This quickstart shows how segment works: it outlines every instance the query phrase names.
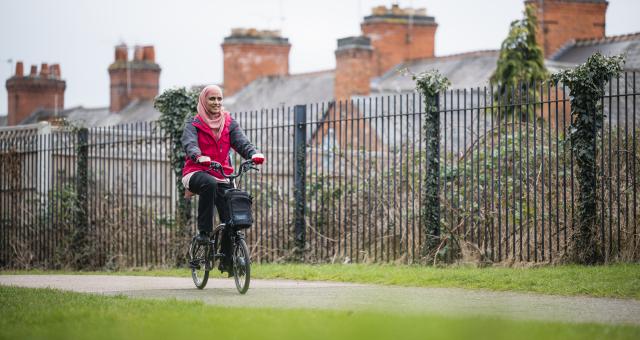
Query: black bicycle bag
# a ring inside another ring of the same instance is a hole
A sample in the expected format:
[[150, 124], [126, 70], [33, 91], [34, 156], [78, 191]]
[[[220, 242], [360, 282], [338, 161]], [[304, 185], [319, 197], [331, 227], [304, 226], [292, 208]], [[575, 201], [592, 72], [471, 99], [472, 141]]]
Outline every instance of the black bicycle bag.
[[230, 189], [225, 192], [225, 200], [229, 209], [230, 218], [227, 224], [236, 229], [243, 229], [248, 228], [253, 224], [252, 211], [252, 197], [247, 192], [237, 189]]

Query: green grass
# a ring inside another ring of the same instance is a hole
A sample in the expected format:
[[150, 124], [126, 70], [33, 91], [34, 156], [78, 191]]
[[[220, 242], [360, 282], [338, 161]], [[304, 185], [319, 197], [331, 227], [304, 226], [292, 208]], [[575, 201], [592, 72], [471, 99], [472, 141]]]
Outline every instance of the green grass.
[[[254, 264], [252, 272], [253, 278], [274, 279], [278, 278], [287, 279], [338, 281], [349, 282], [422, 287], [450, 287], [504, 291], [532, 292], [557, 295], [578, 295], [640, 299], [640, 264], [619, 264], [604, 266], [548, 266], [532, 268], [514, 268], [492, 267], [487, 268], [459, 267], [440, 268], [417, 266], [389, 265], [368, 265], [360, 264], [338, 265], [265, 264]], [[84, 272], [88, 274], [143, 275], [154, 276], [179, 276], [186, 277], [190, 275], [188, 269], [168, 269], [164, 270], [132, 269], [118, 272]], [[0, 274], [13, 274], [64, 273], [77, 274], [77, 272], [37, 271], [4, 271]]]
[[295, 339], [424, 339], [428, 338], [447, 339], [587, 339], [640, 339], [640, 328], [631, 326], [588, 324], [571, 324], [531, 321], [511, 321], [492, 318], [462, 318], [416, 315], [389, 315], [366, 312], [213, 307], [202, 303], [171, 300], [149, 300], [135, 299], [122, 296], [111, 297], [58, 291], [49, 289], [32, 289], [0, 286], [0, 339], [153, 339], [276, 339], [280, 340]]

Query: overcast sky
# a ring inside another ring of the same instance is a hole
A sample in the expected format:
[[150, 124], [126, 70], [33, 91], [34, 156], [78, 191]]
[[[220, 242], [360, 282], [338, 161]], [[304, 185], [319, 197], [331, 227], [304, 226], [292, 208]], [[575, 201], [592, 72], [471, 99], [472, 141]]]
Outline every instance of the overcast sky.
[[[161, 90], [172, 87], [221, 82], [223, 78], [221, 43], [234, 27], [252, 27], [260, 29], [279, 29], [292, 45], [290, 56], [290, 73], [296, 73], [332, 69], [335, 65], [336, 39], [360, 34], [359, 24], [374, 6], [399, 3], [401, 7], [427, 8], [427, 14], [434, 17], [439, 25], [436, 34], [436, 56], [483, 49], [498, 49], [508, 31], [509, 23], [522, 16], [523, 0], [418, 0], [408, 1], [368, 0], [327, 0], [319, 1], [285, 0], [191, 0], [172, 1], [152, 0], [114, 0], [98, 1], [76, 0], [1, 0], [0, 8], [0, 76], [4, 81], [14, 73], [16, 60], [24, 61], [26, 74], [31, 64], [61, 63], [62, 76], [66, 81], [65, 106], [105, 107], [109, 105], [109, 82], [107, 67], [114, 59], [114, 46], [120, 43], [155, 45], [156, 59], [162, 69], [160, 84]], [[613, 35], [640, 32], [640, 0], [610, 0], [607, 14], [606, 35]], [[0, 114], [7, 113], [7, 93], [3, 82], [0, 98]]]

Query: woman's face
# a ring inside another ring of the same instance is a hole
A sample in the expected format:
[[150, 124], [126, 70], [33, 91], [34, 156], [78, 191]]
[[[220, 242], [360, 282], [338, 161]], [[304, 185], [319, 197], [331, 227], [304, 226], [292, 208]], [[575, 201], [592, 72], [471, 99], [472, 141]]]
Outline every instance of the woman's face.
[[217, 89], [214, 89], [208, 96], [206, 102], [207, 108], [212, 114], [217, 115], [221, 112], [222, 108], [222, 103], [223, 97], [221, 91]]

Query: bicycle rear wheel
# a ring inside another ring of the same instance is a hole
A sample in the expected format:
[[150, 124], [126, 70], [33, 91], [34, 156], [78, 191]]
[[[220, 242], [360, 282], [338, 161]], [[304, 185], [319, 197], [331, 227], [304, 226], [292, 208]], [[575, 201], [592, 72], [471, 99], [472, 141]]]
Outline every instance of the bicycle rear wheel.
[[212, 266], [209, 259], [210, 245], [208, 244], [201, 244], [197, 242], [195, 236], [191, 243], [189, 254], [189, 263], [191, 270], [192, 278], [195, 285], [198, 289], [202, 289], [206, 286], [208, 279], [210, 270]]
[[248, 291], [250, 282], [250, 254], [248, 248], [244, 239], [240, 238], [236, 242], [234, 246], [233, 255], [233, 260], [234, 278], [236, 287], [240, 294], [244, 294]]

